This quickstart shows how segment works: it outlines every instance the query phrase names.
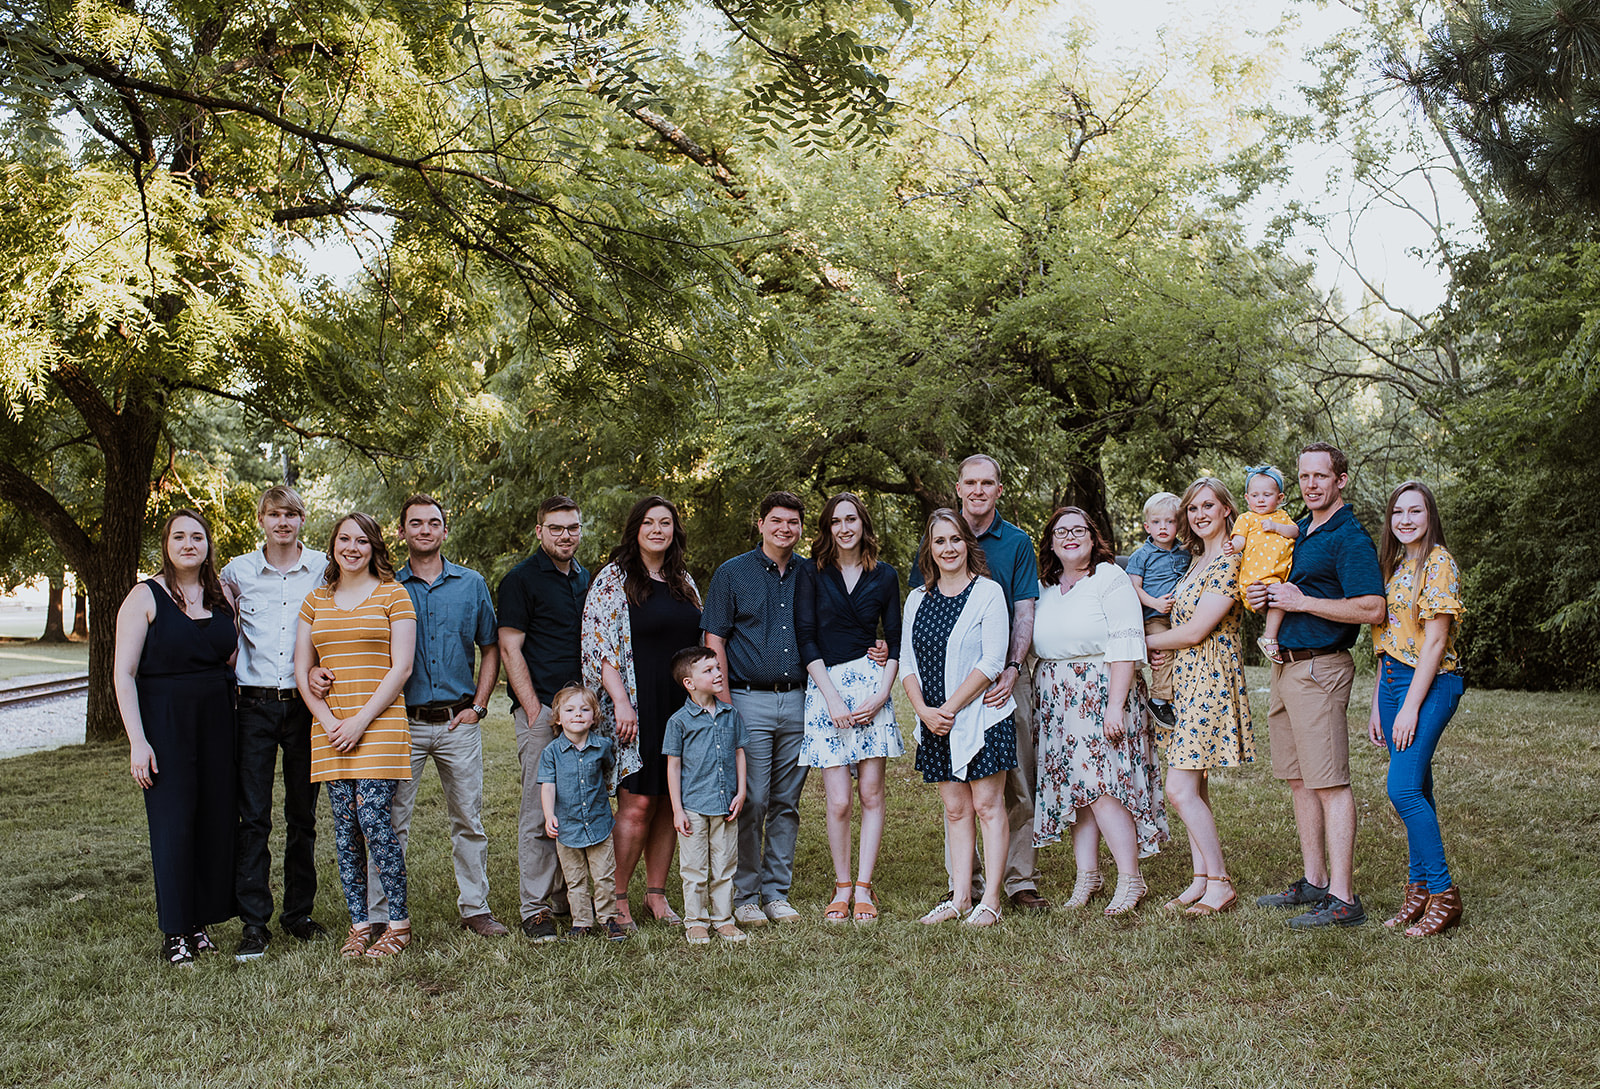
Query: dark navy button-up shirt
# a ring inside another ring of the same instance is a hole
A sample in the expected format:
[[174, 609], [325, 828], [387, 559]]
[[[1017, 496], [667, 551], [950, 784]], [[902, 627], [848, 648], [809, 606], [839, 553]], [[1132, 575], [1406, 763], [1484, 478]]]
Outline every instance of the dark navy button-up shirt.
[[800, 569], [810, 561], [793, 555], [782, 572], [760, 547], [725, 561], [713, 575], [704, 603], [701, 629], [725, 640], [730, 684], [767, 685], [783, 682], [804, 682], [806, 676], [800, 654], [795, 613], [795, 590]]
[[[1344, 599], [1371, 595], [1384, 596], [1385, 589], [1374, 544], [1347, 503], [1313, 531], [1310, 514], [1298, 521], [1300, 534], [1295, 543], [1289, 581], [1310, 597], [1325, 599]], [[1279, 631], [1279, 643], [1289, 649], [1348, 649], [1355, 643], [1361, 625], [1340, 623], [1302, 612], [1285, 612]]]
[[409, 594], [416, 614], [417, 632], [413, 671], [404, 688], [405, 702], [409, 706], [458, 701], [475, 693], [475, 647], [487, 647], [496, 643], [497, 627], [493, 604], [485, 580], [476, 572], [444, 559], [442, 574], [430, 585], [412, 573], [409, 563], [398, 571], [396, 577]]
[[[1148, 539], [1130, 555], [1125, 569], [1127, 574], [1141, 578], [1141, 589], [1150, 597], [1161, 597], [1174, 590], [1190, 565], [1192, 556], [1181, 544], [1176, 543], [1169, 549], [1163, 549], [1152, 539]], [[1144, 619], [1149, 619], [1164, 615], [1146, 606], [1143, 610]]]
[[736, 752], [746, 745], [746, 732], [741, 716], [730, 704], [717, 702], [715, 712], [701, 707], [691, 698], [668, 719], [662, 744], [662, 755], [681, 757], [681, 801], [685, 811], [705, 815], [727, 815], [738, 789]]
[[[996, 510], [990, 526], [976, 538], [990, 571], [990, 577], [1000, 585], [1005, 598], [1008, 614], [1014, 610], [1015, 603], [1020, 600], [1036, 600], [1039, 595], [1038, 566], [1033, 542], [1024, 531], [1003, 519]], [[910, 577], [910, 588], [915, 589], [923, 584], [920, 567], [913, 566]]]
[[[547, 704], [563, 686], [581, 682], [580, 635], [583, 606], [591, 574], [574, 559], [569, 574], [563, 574], [541, 548], [505, 575], [498, 589], [499, 625], [525, 633], [522, 651], [538, 699]], [[508, 680], [507, 691], [515, 707], [517, 702]]]
[[878, 637], [880, 622], [892, 661], [899, 659], [901, 638], [901, 603], [897, 571], [889, 564], [879, 561], [871, 572], [862, 571], [854, 589], [846, 590], [842, 573], [836, 566], [820, 572], [814, 563], [802, 570], [796, 589], [796, 608], [801, 658], [804, 663], [820, 660], [828, 667], [855, 660], [866, 654]]
[[611, 835], [614, 825], [607, 784], [614, 761], [614, 748], [611, 739], [590, 732], [583, 748], [577, 747], [563, 734], [550, 741], [541, 754], [536, 773], [537, 782], [555, 784], [555, 804], [553, 813], [557, 822], [557, 841], [564, 846], [577, 849], [593, 846], [603, 842]]

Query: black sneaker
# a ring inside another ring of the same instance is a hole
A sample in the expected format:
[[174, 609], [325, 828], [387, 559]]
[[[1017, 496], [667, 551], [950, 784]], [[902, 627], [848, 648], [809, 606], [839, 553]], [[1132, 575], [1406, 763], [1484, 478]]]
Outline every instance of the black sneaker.
[[1328, 887], [1312, 885], [1303, 875], [1282, 892], [1260, 896], [1256, 899], [1257, 906], [1268, 907], [1288, 907], [1304, 905], [1319, 905], [1328, 894]]
[[1174, 728], [1176, 724], [1176, 717], [1175, 710], [1170, 702], [1162, 702], [1150, 701], [1148, 705], [1153, 716], [1164, 725], [1169, 728]]
[[190, 935], [180, 934], [165, 934], [161, 956], [166, 963], [174, 965], [191, 965], [194, 961], [194, 953], [190, 943]]
[[235, 958], [236, 962], [244, 962], [260, 958], [265, 954], [268, 948], [270, 935], [266, 927], [248, 924], [244, 926], [241, 939], [236, 949]]
[[280, 930], [302, 942], [325, 939], [329, 936], [326, 928], [308, 916], [297, 919], [289, 920], [280, 919]]
[[609, 940], [614, 942], [628, 940], [632, 934], [616, 917], [606, 921], [604, 925], [604, 936]]
[[1365, 923], [1367, 916], [1357, 895], [1351, 902], [1347, 902], [1329, 893], [1314, 909], [1288, 920], [1288, 926], [1298, 930], [1314, 929], [1328, 926], [1351, 927]]
[[557, 940], [557, 927], [551, 912], [547, 910], [542, 910], [523, 920], [520, 925], [523, 932], [530, 939], [537, 942], [547, 942]]

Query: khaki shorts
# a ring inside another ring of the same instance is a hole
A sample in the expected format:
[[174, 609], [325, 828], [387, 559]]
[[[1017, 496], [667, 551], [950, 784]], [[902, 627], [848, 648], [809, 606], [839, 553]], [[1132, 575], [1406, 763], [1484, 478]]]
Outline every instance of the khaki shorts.
[[1354, 676], [1354, 662], [1348, 651], [1324, 655], [1302, 662], [1275, 664], [1270, 672], [1269, 731], [1274, 777], [1283, 780], [1299, 780], [1313, 790], [1350, 784], [1348, 708]]

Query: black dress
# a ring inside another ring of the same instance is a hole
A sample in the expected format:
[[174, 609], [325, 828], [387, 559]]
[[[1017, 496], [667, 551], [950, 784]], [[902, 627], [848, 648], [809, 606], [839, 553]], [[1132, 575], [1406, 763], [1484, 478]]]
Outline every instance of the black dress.
[[190, 618], [158, 582], [146, 581], [155, 601], [155, 616], [147, 631], [136, 678], [140, 712], [147, 740], [154, 751], [157, 769], [152, 786], [144, 792], [149, 826], [159, 925], [165, 934], [187, 934], [237, 915], [234, 892], [234, 836], [237, 823], [234, 678], [229, 662], [237, 643], [234, 615], [224, 607], [214, 608], [210, 618]]
[[643, 796], [668, 796], [666, 760], [661, 751], [667, 719], [682, 707], [687, 696], [685, 688], [671, 678], [670, 661], [679, 650], [700, 644], [701, 609], [695, 603], [674, 598], [663, 583], [652, 583], [652, 593], [640, 604], [628, 606], [633, 651], [639, 728], [638, 750], [643, 766], [620, 782], [618, 787]]

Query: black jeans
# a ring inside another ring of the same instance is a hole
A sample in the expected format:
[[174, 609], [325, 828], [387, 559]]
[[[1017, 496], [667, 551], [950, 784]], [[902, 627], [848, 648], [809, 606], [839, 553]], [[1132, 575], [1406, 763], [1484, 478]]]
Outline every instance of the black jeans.
[[240, 696], [237, 714], [238, 817], [235, 848], [236, 858], [235, 884], [240, 916], [245, 925], [266, 926], [273, 914], [269, 841], [272, 825], [272, 805], [278, 749], [283, 749], [285, 847], [281, 920], [297, 920], [311, 915], [316, 892], [315, 817], [319, 784], [310, 781], [312, 719], [309, 711], [299, 698], [286, 702]]

